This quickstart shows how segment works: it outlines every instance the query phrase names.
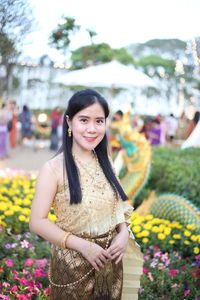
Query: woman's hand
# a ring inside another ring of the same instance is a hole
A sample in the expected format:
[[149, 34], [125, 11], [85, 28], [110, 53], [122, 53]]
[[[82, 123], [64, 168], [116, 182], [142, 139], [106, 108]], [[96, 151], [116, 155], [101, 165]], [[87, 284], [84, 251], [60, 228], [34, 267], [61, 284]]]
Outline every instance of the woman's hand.
[[96, 244], [91, 242], [85, 241], [84, 247], [82, 247], [81, 252], [81, 253], [89, 262], [93, 267], [95, 270], [100, 271], [101, 268], [104, 268], [105, 264], [112, 259], [111, 258], [111, 257], [107, 250], [105, 250], [100, 246]]
[[129, 235], [128, 230], [122, 230], [116, 235], [112, 241], [110, 246], [107, 251], [108, 251], [108, 255], [109, 253], [113, 261], [114, 260], [115, 260], [115, 264], [117, 264], [121, 261], [126, 250], [126, 249], [128, 242]]

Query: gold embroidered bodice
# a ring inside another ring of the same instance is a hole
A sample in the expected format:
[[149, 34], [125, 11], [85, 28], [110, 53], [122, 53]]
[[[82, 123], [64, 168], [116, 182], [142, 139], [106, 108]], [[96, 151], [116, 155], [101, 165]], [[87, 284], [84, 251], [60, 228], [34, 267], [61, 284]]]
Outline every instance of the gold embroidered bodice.
[[[113, 228], [120, 223], [127, 222], [131, 214], [133, 209], [131, 205], [129, 205], [128, 201], [122, 201], [120, 197], [116, 200], [114, 193], [99, 164], [98, 165], [98, 173], [95, 158], [88, 163], [81, 166], [77, 161], [76, 163], [78, 167], [82, 192], [82, 202], [78, 204], [70, 204], [70, 197], [68, 183], [65, 172], [63, 172], [64, 163], [63, 162], [63, 154], [60, 154], [48, 162], [55, 173], [58, 180], [57, 192], [53, 201], [53, 205], [54, 211], [57, 217], [56, 224], [65, 231], [70, 231], [77, 234], [97, 235], [107, 232], [111, 227]], [[117, 201], [116, 210], [112, 218], [114, 202]]]

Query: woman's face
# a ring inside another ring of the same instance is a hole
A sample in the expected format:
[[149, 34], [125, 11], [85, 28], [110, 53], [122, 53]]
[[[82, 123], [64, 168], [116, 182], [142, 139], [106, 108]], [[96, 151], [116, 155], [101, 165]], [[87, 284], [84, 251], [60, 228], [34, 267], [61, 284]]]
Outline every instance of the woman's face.
[[105, 134], [105, 127], [106, 123], [104, 110], [101, 105], [97, 102], [86, 108], [78, 112], [72, 119], [67, 122], [72, 131], [73, 143], [73, 152], [90, 151], [96, 147], [102, 140]]

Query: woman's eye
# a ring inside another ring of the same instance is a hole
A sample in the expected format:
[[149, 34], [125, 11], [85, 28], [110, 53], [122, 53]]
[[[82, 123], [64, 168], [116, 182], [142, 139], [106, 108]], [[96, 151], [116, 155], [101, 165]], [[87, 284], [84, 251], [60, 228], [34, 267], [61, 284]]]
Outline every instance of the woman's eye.
[[96, 121], [98, 122], [96, 123], [100, 124], [105, 122], [101, 119]]
[[81, 119], [79, 120], [83, 123], [86, 123], [87, 121], [87, 119]]

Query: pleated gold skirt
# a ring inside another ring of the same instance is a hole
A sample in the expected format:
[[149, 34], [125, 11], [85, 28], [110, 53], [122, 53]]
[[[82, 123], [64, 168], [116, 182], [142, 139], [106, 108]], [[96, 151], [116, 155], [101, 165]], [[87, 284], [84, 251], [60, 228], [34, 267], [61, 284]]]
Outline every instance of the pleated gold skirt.
[[[77, 251], [69, 249], [63, 249], [57, 246], [52, 245], [51, 259], [50, 264], [50, 276], [51, 288], [50, 299], [53, 300], [127, 300], [137, 300], [137, 292], [140, 285], [139, 278], [141, 274], [141, 253], [138, 246], [136, 245], [134, 240], [130, 239], [126, 254], [123, 259], [126, 271], [123, 276], [123, 266], [121, 261], [117, 266], [114, 262], [109, 262], [104, 269], [98, 272], [94, 270], [89, 262]], [[108, 236], [108, 233], [93, 238], [96, 243], [105, 249]], [[115, 236], [116, 232], [113, 232], [113, 237]], [[132, 252], [134, 249], [134, 258]]]

